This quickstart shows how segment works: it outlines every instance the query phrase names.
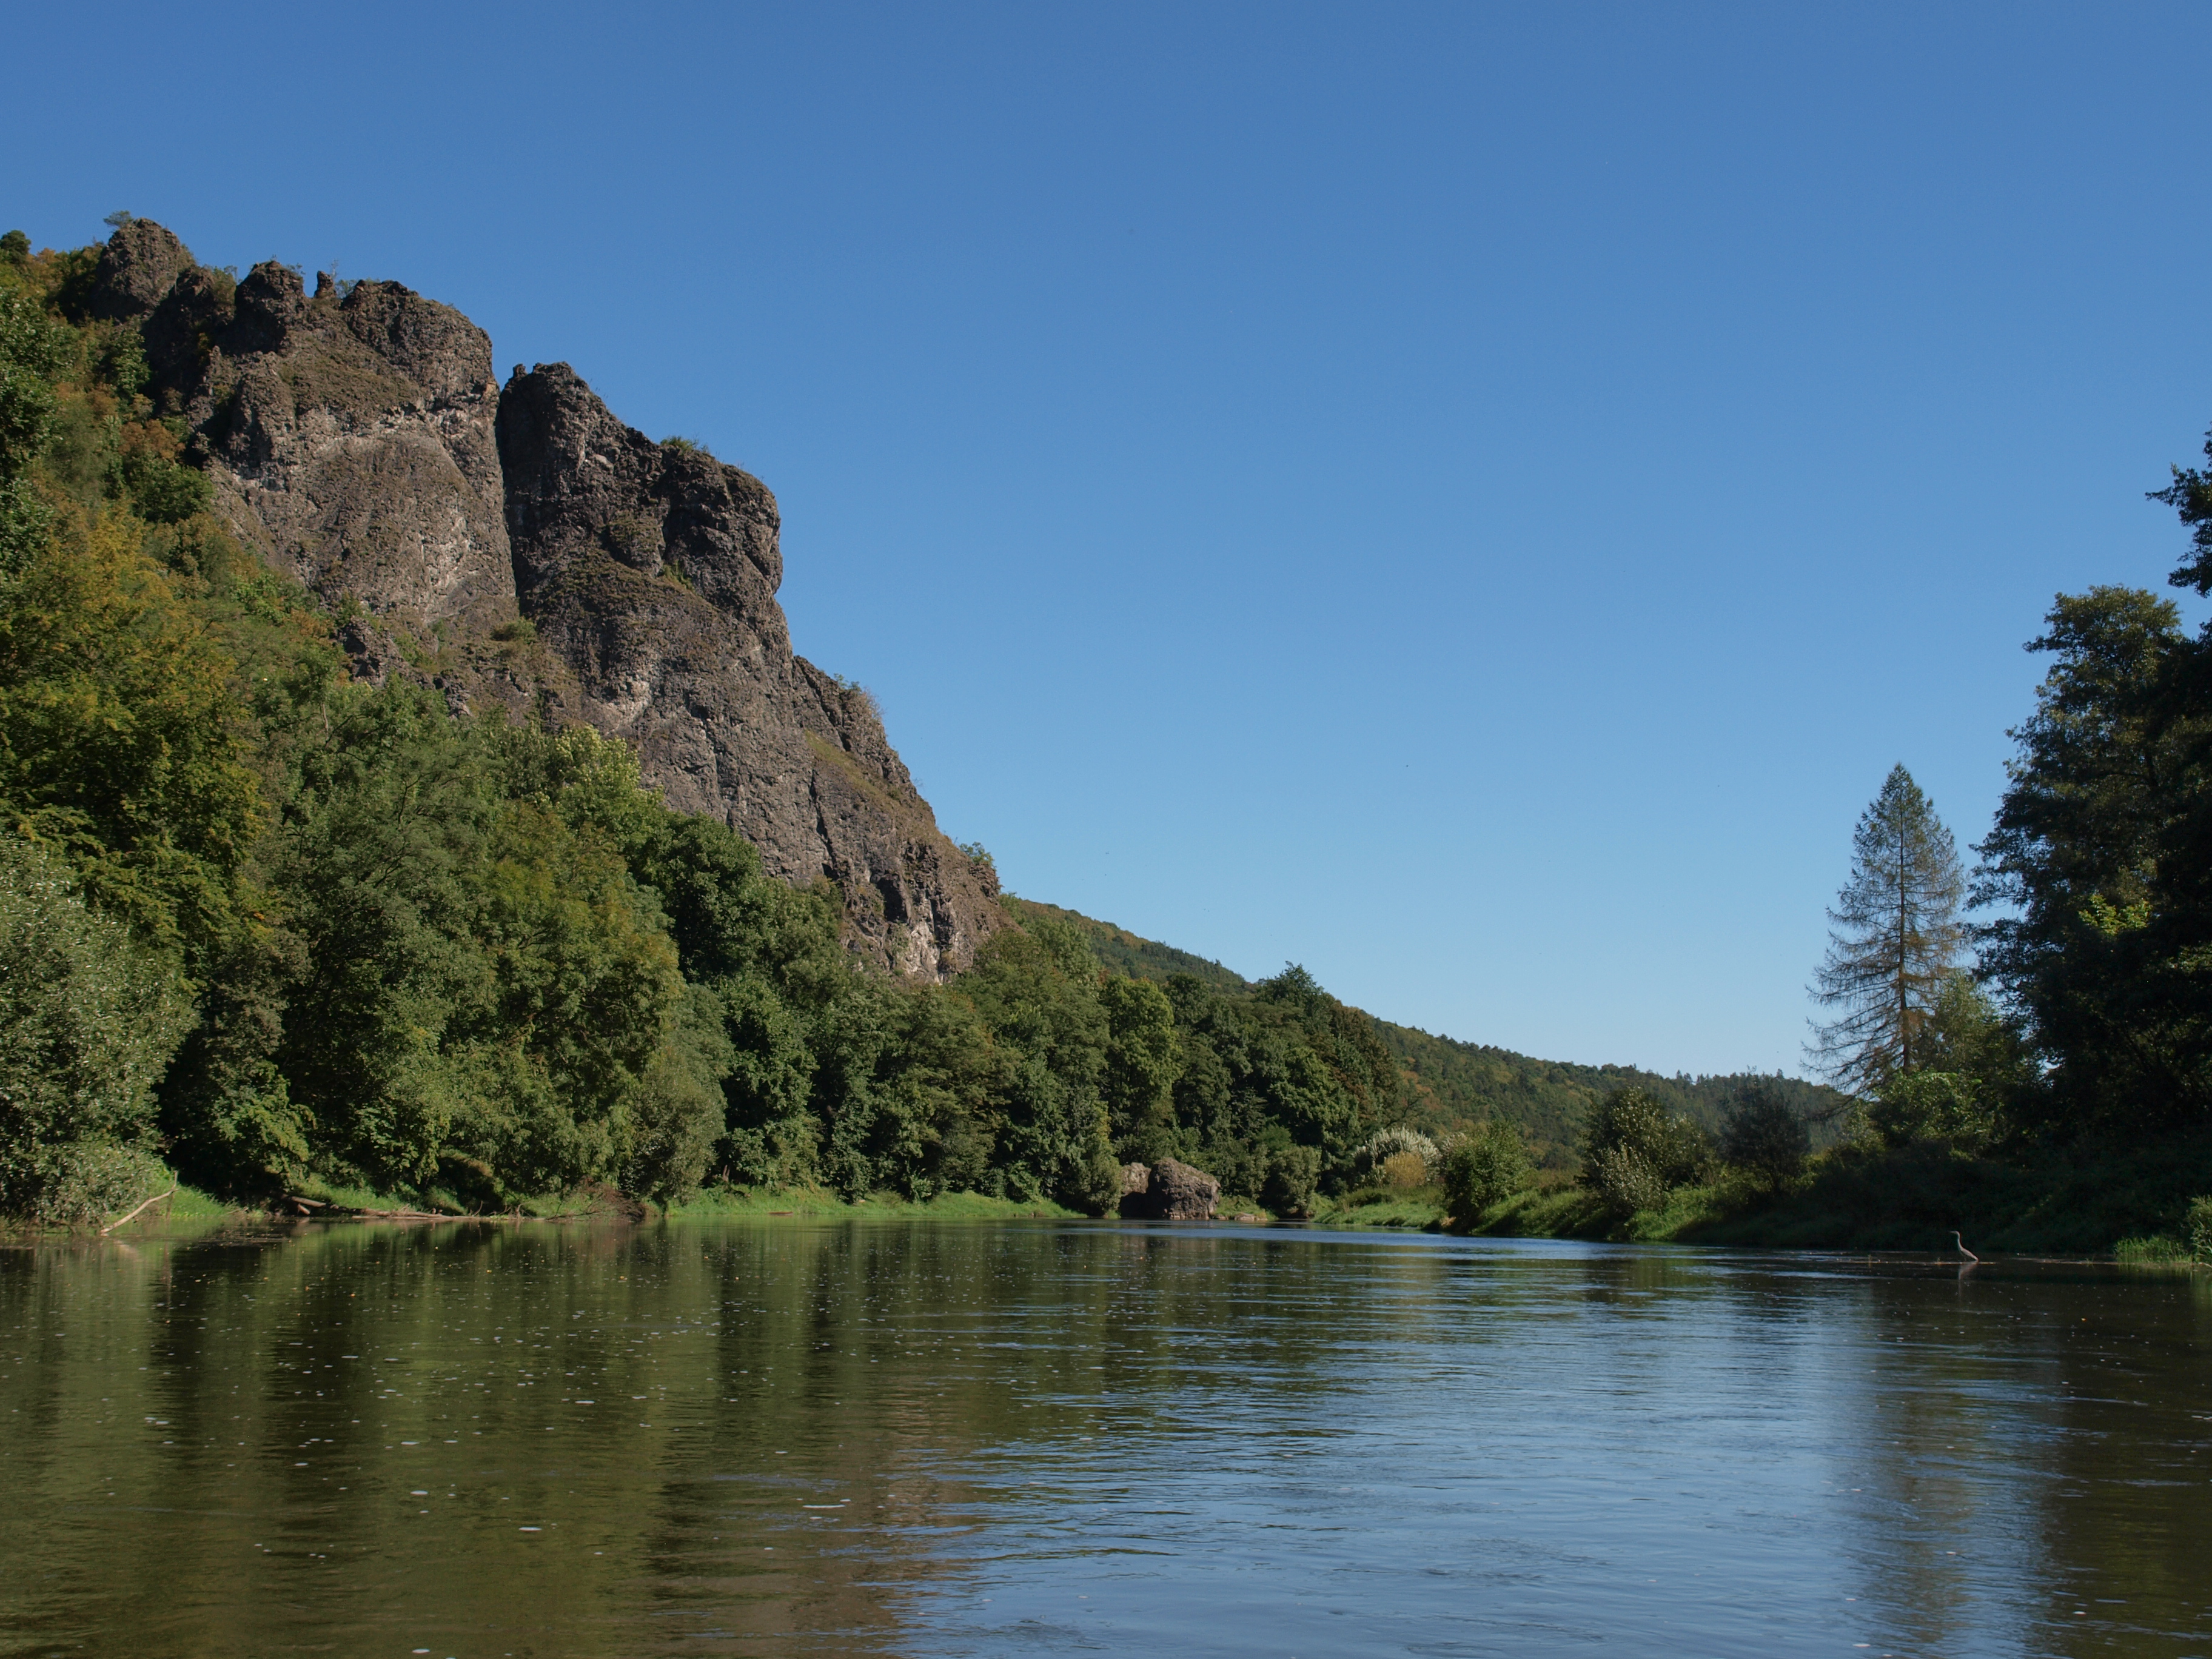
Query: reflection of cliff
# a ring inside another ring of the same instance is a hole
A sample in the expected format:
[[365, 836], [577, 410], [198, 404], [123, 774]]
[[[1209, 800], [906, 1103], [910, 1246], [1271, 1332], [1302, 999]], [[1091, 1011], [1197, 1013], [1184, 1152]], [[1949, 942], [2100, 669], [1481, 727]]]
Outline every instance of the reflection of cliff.
[[204, 268], [162, 227], [138, 220], [118, 230], [102, 255], [91, 304], [96, 315], [138, 323], [163, 410], [184, 421], [216, 485], [217, 508], [244, 541], [338, 608], [358, 672], [422, 674], [455, 702], [585, 720], [637, 746], [647, 777], [678, 809], [721, 817], [755, 843], [771, 872], [799, 885], [826, 877], [842, 890], [855, 945], [901, 971], [939, 977], [967, 964], [980, 940], [1003, 923], [988, 880], [943, 835], [885, 734], [872, 698], [794, 655], [775, 592], [781, 579], [779, 512], [761, 481], [683, 443], [656, 444], [620, 422], [565, 364], [516, 371], [502, 391], [494, 376], [489, 339], [461, 313], [392, 283], [319, 283], [312, 296], [292, 269], [264, 263], [238, 283]]

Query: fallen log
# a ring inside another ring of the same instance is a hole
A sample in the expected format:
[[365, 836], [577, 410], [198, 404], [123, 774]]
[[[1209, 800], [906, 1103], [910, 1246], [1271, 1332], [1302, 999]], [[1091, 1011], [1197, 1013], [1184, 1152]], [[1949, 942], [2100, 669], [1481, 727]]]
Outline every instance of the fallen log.
[[174, 1195], [177, 1189], [173, 1185], [170, 1189], [143, 1200], [127, 1213], [100, 1229], [99, 1236], [106, 1236], [117, 1228], [131, 1220], [155, 1203]]

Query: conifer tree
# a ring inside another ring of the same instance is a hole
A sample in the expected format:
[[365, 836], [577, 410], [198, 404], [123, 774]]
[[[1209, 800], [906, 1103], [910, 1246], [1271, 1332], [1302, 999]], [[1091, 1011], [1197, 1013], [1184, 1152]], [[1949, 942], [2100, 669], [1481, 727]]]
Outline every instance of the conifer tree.
[[1959, 912], [1966, 885], [1953, 837], [1903, 764], [1896, 765], [1856, 828], [1851, 872], [1828, 916], [1832, 926], [1828, 950], [1816, 975], [1813, 995], [1823, 1007], [1838, 1011], [1832, 1020], [1815, 1023], [1810, 1057], [1841, 1088], [1861, 1094], [1923, 1062], [1929, 1025], [1966, 938]]

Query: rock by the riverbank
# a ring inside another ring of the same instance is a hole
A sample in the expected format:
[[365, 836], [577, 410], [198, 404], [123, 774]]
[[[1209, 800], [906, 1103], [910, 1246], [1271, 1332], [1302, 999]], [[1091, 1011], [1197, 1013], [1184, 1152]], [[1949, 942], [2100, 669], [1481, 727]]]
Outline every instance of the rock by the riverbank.
[[1220, 1182], [1213, 1176], [1171, 1158], [1149, 1167], [1134, 1164], [1124, 1167], [1121, 1212], [1125, 1218], [1182, 1220], [1212, 1218], [1220, 1192]]

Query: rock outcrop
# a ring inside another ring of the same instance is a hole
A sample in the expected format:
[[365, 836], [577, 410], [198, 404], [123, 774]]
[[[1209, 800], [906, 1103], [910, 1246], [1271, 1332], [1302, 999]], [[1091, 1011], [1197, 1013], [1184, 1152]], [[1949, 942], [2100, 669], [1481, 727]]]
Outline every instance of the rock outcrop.
[[514, 370], [501, 398], [498, 432], [518, 594], [541, 637], [579, 676], [584, 717], [600, 730], [629, 739], [674, 807], [723, 815], [753, 842], [771, 872], [799, 884], [825, 876], [843, 890], [854, 929], [899, 971], [937, 975], [965, 963], [999, 915], [976, 872], [944, 836], [887, 738], [872, 697], [794, 654], [775, 592], [782, 576], [776, 501], [761, 481], [683, 442], [655, 443], [617, 419], [566, 363]]
[[1214, 1217], [1221, 1188], [1218, 1179], [1188, 1164], [1171, 1158], [1162, 1160], [1147, 1170], [1140, 1164], [1124, 1165], [1121, 1212], [1124, 1218], [1178, 1220], [1209, 1219]]
[[296, 269], [265, 262], [239, 283], [199, 266], [172, 233], [143, 219], [124, 225], [102, 252], [88, 303], [94, 316], [138, 325], [162, 407], [191, 422], [193, 453], [215, 480], [216, 512], [268, 564], [295, 577], [335, 609], [357, 673], [413, 673], [440, 686], [457, 708], [491, 703], [592, 725], [636, 746], [644, 775], [676, 809], [720, 817], [755, 844], [771, 873], [801, 886], [827, 878], [842, 890], [854, 949], [898, 972], [939, 978], [966, 966], [981, 941], [1003, 923], [993, 878], [945, 838], [888, 738], [869, 694], [794, 655], [776, 594], [782, 574], [776, 502], [763, 483], [687, 444], [657, 444], [619, 422], [566, 364], [542, 365], [497, 386], [489, 337], [459, 313], [392, 283], [319, 281], [312, 295]]
[[295, 576], [346, 615], [349, 644], [362, 670], [380, 676], [408, 657], [427, 661], [446, 641], [487, 635], [517, 615], [495, 431], [498, 398], [488, 337], [459, 313], [391, 282], [342, 285], [323, 277], [312, 298], [294, 269], [264, 263], [234, 287], [222, 273], [202, 270], [171, 232], [143, 219], [123, 226], [102, 252], [88, 302], [95, 316], [140, 319], [156, 388], [190, 419], [224, 520], [270, 565]]

